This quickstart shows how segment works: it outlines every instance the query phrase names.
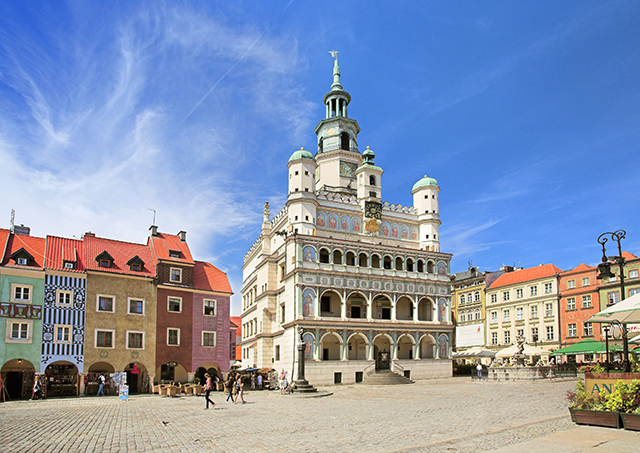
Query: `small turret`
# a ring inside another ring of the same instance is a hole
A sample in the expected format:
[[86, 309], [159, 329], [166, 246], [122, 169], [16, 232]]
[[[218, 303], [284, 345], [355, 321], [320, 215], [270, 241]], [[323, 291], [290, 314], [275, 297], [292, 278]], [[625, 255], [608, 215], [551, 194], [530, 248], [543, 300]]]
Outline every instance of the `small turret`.
[[418, 219], [420, 224], [419, 231], [419, 236], [420, 246], [427, 250], [436, 251], [440, 251], [439, 234], [439, 227], [442, 223], [439, 219], [439, 207], [438, 194], [440, 190], [436, 180], [425, 175], [422, 179], [415, 183], [412, 190], [414, 207], [418, 215]]
[[317, 165], [315, 159], [311, 153], [303, 148], [293, 153], [290, 158], [287, 166], [289, 170], [289, 188], [287, 206], [288, 204], [289, 221], [293, 230], [301, 234], [312, 234], [315, 228], [316, 208], [317, 203], [315, 192], [315, 174]]

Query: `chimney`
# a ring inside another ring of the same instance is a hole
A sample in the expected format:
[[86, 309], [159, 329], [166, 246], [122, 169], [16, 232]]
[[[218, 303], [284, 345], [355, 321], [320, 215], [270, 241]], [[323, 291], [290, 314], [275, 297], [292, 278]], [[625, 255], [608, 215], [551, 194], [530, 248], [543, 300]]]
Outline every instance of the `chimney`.
[[514, 267], [512, 266], [507, 266], [503, 265], [500, 269], [500, 270], [505, 272], [506, 273], [514, 271]]
[[14, 225], [14, 234], [26, 236], [30, 236], [30, 227], [26, 227], [22, 224], [18, 226], [16, 225]]
[[186, 231], [180, 231], [178, 234], [180, 237], [181, 242], [186, 242]]
[[151, 236], [157, 236], [158, 234], [158, 230], [157, 232], [158, 227], [154, 225], [153, 224], [150, 228], [150, 232]]
[[84, 232], [83, 238], [88, 237], [96, 238], [95, 237], [95, 233], [94, 233], [90, 231], [89, 231], [85, 233]]

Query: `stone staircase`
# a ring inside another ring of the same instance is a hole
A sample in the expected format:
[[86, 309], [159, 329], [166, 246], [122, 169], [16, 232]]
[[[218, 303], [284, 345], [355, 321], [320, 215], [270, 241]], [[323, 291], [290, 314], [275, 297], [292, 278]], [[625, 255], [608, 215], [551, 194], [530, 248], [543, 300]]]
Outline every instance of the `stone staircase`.
[[389, 370], [379, 370], [365, 378], [362, 383], [364, 385], [389, 385], [410, 384], [414, 383], [414, 381], [403, 376], [393, 372]]

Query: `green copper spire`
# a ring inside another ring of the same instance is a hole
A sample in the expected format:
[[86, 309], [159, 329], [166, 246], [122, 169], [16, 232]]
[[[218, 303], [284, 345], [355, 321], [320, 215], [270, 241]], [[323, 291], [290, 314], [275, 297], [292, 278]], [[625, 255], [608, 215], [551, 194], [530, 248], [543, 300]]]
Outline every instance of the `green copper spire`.
[[340, 70], [338, 61], [337, 56], [338, 51], [333, 50], [329, 52], [335, 60], [334, 62], [333, 79], [333, 83], [331, 87], [331, 91], [342, 91], [343, 88], [340, 81]]

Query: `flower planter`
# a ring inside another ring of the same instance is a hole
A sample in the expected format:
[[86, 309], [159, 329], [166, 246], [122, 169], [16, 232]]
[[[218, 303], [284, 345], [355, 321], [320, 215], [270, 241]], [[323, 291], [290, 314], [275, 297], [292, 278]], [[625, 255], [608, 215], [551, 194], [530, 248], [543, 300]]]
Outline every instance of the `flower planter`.
[[609, 427], [616, 428], [620, 428], [620, 415], [618, 412], [600, 411], [585, 410], [572, 408], [571, 410], [572, 414], [572, 420], [577, 424]]
[[629, 430], [640, 431], [640, 414], [626, 413], [620, 413], [624, 429]]

